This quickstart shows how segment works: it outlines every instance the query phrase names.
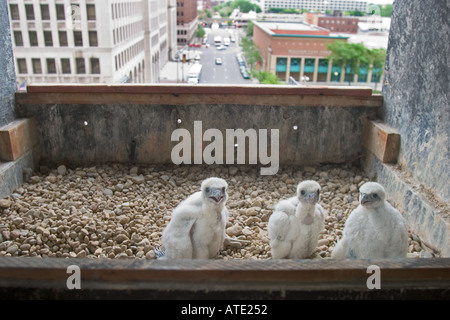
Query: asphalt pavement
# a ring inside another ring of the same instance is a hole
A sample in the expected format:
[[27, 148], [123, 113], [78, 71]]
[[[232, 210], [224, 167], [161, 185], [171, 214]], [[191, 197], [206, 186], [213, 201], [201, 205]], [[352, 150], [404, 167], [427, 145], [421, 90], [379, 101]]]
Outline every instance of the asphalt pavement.
[[[243, 31], [238, 29], [210, 28], [204, 28], [208, 36], [208, 41], [209, 47], [203, 46], [199, 48], [185, 48], [180, 54], [181, 57], [184, 52], [187, 57], [193, 58], [198, 55], [200, 58], [199, 63], [203, 65], [200, 84], [219, 84], [240, 85], [251, 84], [258, 80], [245, 79], [242, 77], [236, 57], [237, 53], [242, 52], [242, 48], [238, 44]], [[165, 83], [182, 83], [183, 75], [186, 80], [189, 69], [192, 65], [193, 61], [184, 63], [171, 61], [166, 64], [160, 74], [160, 82]], [[223, 50], [219, 50], [214, 45], [214, 36], [219, 35], [223, 38], [232, 36], [236, 40]], [[215, 58], [221, 58], [222, 64], [218, 66], [215, 62]]]

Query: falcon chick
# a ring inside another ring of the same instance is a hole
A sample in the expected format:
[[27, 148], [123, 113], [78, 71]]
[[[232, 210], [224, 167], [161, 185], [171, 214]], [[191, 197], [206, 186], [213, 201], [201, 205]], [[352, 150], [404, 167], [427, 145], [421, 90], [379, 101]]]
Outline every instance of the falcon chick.
[[271, 251], [273, 259], [293, 258], [296, 259], [308, 258], [312, 255], [317, 245], [320, 232], [324, 229], [324, 225], [326, 213], [319, 203], [320, 199], [320, 185], [316, 182], [309, 179], [298, 184], [297, 189], [297, 195], [286, 200], [282, 200], [276, 205], [275, 210], [268, 220], [268, 231], [270, 242]]
[[193, 194], [179, 204], [173, 211], [171, 220], [162, 233], [162, 243], [165, 249], [163, 253], [159, 252], [158, 257], [169, 259], [205, 259], [214, 258], [218, 253], [223, 244], [225, 237], [225, 229], [229, 216], [228, 211], [225, 204], [228, 198], [227, 190], [228, 186], [225, 180], [213, 177], [207, 179], [202, 182], [200, 191]]
[[342, 239], [338, 241], [331, 255], [335, 259], [343, 259], [347, 258], [358, 259], [399, 258], [406, 257], [408, 250], [408, 235], [406, 223], [403, 217], [398, 210], [391, 206], [385, 199], [385, 190], [381, 185], [375, 182], [367, 182], [360, 187], [360, 204], [348, 217], [344, 227]]

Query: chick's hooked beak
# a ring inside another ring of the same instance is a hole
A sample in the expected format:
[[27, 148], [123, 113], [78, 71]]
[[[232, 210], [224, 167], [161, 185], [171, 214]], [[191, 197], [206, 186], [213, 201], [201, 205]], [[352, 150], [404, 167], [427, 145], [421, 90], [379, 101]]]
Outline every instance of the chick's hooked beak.
[[319, 196], [317, 192], [310, 192], [306, 197], [306, 201], [311, 204], [314, 204], [318, 202], [318, 200]]
[[207, 193], [207, 197], [217, 203], [221, 202], [224, 199], [225, 195], [225, 191], [219, 188], [207, 188], [206, 193]]
[[360, 200], [361, 205], [363, 205], [363, 206], [368, 204], [372, 202], [371, 196], [369, 194], [361, 193]]

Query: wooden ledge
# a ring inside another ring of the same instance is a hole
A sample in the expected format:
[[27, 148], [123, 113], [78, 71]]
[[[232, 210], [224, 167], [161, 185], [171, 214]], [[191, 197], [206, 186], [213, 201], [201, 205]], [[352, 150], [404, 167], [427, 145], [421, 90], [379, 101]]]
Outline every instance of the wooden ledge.
[[20, 105], [31, 104], [53, 104], [116, 105], [216, 105], [287, 106], [294, 106], [361, 107], [373, 107], [377, 108], [382, 106], [382, 96], [372, 96], [372, 90], [363, 88], [335, 87], [303, 87], [281, 86], [262, 86], [176, 85], [42, 85], [30, 85], [27, 92], [16, 92], [16, 103]]
[[381, 121], [374, 121], [366, 120], [363, 126], [362, 135], [362, 145], [370, 151], [380, 160], [384, 163], [396, 163], [400, 147], [400, 135], [397, 131]]
[[38, 85], [27, 85], [27, 93], [126, 93], [130, 94], [147, 93], [191, 94], [227, 94], [270, 95], [300, 95], [339, 96], [368, 97], [372, 96], [372, 88], [360, 87], [356, 88], [350, 87], [306, 86], [308, 87], [292, 86], [270, 85], [248, 85], [244, 86], [216, 85], [203, 84], [197, 85], [179, 84], [175, 85], [171, 84], [144, 85], [138, 84], [133, 84], [107, 85], [103, 84], [75, 85], [62, 85], [42, 84]]
[[[252, 297], [265, 298], [300, 297], [305, 295], [309, 298], [326, 297], [343, 298], [342, 292], [346, 292], [346, 299], [375, 295], [383, 297], [413, 297], [417, 293], [432, 293], [434, 298], [444, 298], [450, 286], [450, 258], [422, 259], [410, 258], [390, 260], [334, 260], [330, 259], [296, 260], [187, 260], [168, 261], [146, 260], [77, 259], [0, 257], [0, 293], [29, 291], [32, 296], [38, 290], [47, 289], [47, 294], [61, 295], [75, 293], [80, 297], [89, 292], [95, 292], [97, 299], [112, 293], [115, 299], [129, 297], [150, 299], [174, 298], [181, 294], [185, 299], [193, 297], [222, 298], [231, 295], [235, 299]], [[67, 280], [74, 271], [68, 271], [68, 266], [78, 266], [82, 290], [67, 290]], [[374, 271], [369, 266], [379, 267], [381, 290], [374, 290], [367, 287], [367, 281]]]

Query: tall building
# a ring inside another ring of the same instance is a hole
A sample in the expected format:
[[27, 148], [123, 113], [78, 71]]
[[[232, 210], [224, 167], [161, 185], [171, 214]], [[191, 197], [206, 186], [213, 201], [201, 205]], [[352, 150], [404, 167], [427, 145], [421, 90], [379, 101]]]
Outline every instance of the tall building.
[[177, 42], [178, 46], [183, 46], [190, 43], [194, 36], [198, 27], [197, 1], [198, 0], [177, 0]]
[[[173, 34], [175, 28], [174, 21], [174, 9], [167, 3], [174, 0], [8, 0], [17, 78], [17, 83], [112, 83], [129, 82], [133, 83], [158, 82], [159, 73], [176, 44]], [[173, 26], [169, 25], [171, 15]]]
[[366, 12], [368, 4], [364, 1], [346, 0], [262, 0], [261, 9], [266, 10], [273, 8], [280, 8], [284, 9], [288, 8], [295, 9], [303, 9], [324, 11], [329, 10], [333, 11], [334, 10], [350, 11], [355, 10]]

